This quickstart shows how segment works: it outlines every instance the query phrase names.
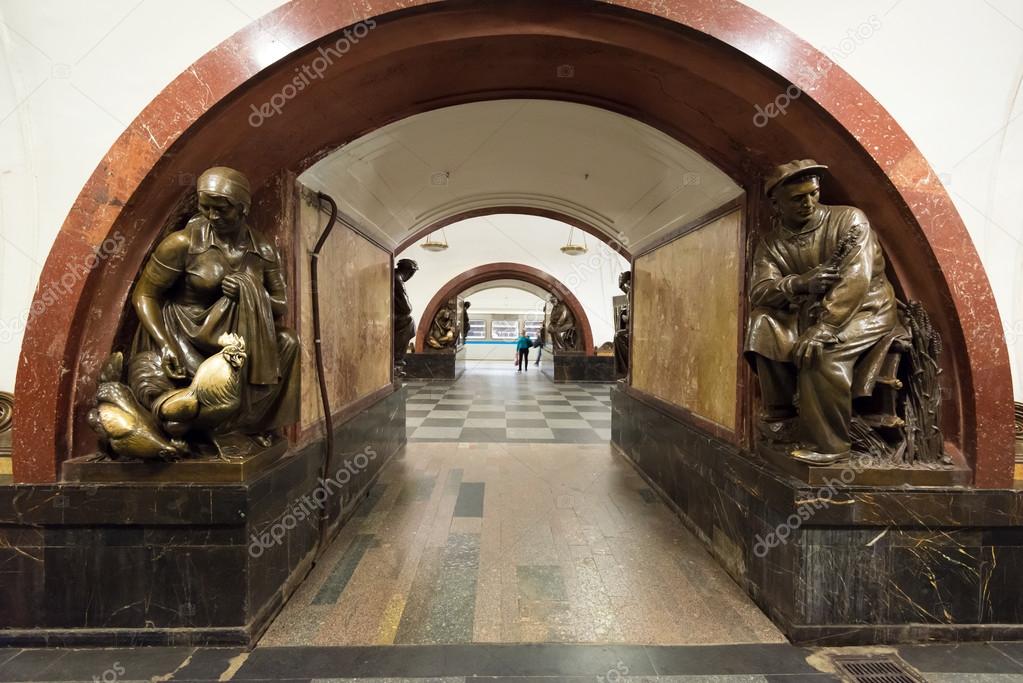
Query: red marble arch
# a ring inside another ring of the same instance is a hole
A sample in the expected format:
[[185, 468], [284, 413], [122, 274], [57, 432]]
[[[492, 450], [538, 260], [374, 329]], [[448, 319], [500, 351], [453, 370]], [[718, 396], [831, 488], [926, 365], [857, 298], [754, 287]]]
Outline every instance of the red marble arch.
[[483, 283], [501, 280], [513, 280], [533, 284], [555, 295], [565, 303], [573, 314], [582, 333], [582, 344], [585, 355], [594, 355], [593, 338], [591, 326], [582, 304], [564, 284], [548, 273], [527, 265], [512, 263], [493, 263], [468, 270], [454, 277], [438, 290], [425, 309], [417, 329], [415, 348], [418, 353], [424, 351], [430, 324], [442, 306], [454, 297], [470, 288]]
[[[900, 290], [927, 306], [946, 342], [947, 435], [974, 465], [976, 486], [1011, 486], [1013, 461], [1013, 405], [1007, 351], [991, 288], [965, 227], [929, 164], [889, 114], [843, 70], [794, 34], [736, 0], [619, 0], [564, 2], [545, 0], [365, 0], [359, 3], [294, 0], [236, 33], [183, 72], [146, 108], [116, 142], [86, 184], [55, 239], [36, 292], [37, 306], [24, 335], [17, 380], [19, 403], [14, 426], [14, 471], [17, 482], [53, 482], [64, 459], [89, 452], [96, 444], [85, 419], [102, 361], [121, 338], [121, 317], [139, 267], [187, 189], [186, 180], [210, 165], [232, 165], [245, 171], [253, 185], [255, 204], [266, 217], [282, 173], [299, 173], [335, 148], [385, 124], [447, 105], [505, 98], [544, 98], [588, 104], [636, 118], [687, 144], [736, 180], [750, 196], [749, 231], [755, 235], [764, 221], [764, 207], [756, 202], [761, 176], [776, 162], [812, 156], [833, 167], [823, 193], [830, 203], [851, 203], [864, 209], [874, 224]], [[783, 117], [755, 121], [755, 113], [794, 84], [800, 90]], [[78, 264], [91, 263], [107, 239], [124, 247], [104, 257], [82, 278]], [[71, 269], [77, 274], [70, 292], [54, 301], [51, 286]], [[294, 247], [286, 231], [268, 230], [286, 252]]]

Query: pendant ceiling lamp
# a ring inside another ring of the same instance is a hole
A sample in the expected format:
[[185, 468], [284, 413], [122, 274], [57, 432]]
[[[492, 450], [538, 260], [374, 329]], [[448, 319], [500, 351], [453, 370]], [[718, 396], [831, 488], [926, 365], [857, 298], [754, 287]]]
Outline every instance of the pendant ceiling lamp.
[[424, 242], [419, 245], [424, 250], [432, 252], [440, 252], [449, 248], [445, 232], [441, 228], [441, 240], [435, 240], [432, 236], [436, 233], [431, 233]]
[[567, 255], [574, 256], [585, 254], [588, 250], [586, 244], [585, 235], [583, 235], [583, 241], [581, 244], [577, 244], [572, 241], [575, 228], [574, 227], [570, 227], [568, 242], [560, 248], [560, 251]]

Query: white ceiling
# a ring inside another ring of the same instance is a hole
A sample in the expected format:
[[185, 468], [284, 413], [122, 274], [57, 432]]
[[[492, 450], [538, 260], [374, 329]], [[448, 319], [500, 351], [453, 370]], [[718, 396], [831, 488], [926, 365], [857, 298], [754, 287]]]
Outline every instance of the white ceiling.
[[545, 301], [549, 297], [549, 293], [541, 287], [528, 282], [518, 280], [507, 279], [503, 280], [496, 280], [490, 281], [473, 286], [460, 293], [461, 296], [466, 299], [473, 296], [496, 289], [502, 289], [501, 295], [509, 295], [508, 290], [518, 290], [533, 297], [520, 299], [523, 301], [531, 302], [533, 298], [538, 298]]
[[453, 106], [413, 116], [384, 127], [335, 150], [303, 173], [298, 180], [309, 187], [332, 195], [343, 210], [392, 249], [413, 232], [468, 211], [511, 206], [555, 211], [594, 227], [625, 244], [633, 254], [664, 231], [698, 217], [741, 194], [740, 186], [697, 153], [657, 130], [628, 117], [586, 105], [544, 100], [504, 100]]

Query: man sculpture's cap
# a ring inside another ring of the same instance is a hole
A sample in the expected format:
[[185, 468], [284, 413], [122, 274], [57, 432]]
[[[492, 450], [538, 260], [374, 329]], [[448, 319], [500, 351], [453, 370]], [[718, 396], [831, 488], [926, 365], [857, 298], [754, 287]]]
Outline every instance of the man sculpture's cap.
[[784, 182], [797, 176], [807, 174], [811, 174], [816, 171], [826, 170], [829, 166], [819, 164], [813, 159], [792, 160], [794, 161], [779, 165], [766, 175], [765, 180], [765, 195], [770, 196], [776, 186]]

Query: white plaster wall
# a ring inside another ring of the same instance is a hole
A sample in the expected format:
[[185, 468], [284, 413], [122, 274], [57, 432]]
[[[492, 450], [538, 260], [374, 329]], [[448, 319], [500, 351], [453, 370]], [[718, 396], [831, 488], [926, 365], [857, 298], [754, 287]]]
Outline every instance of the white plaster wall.
[[[23, 321], [50, 245], [79, 190], [116, 137], [162, 88], [196, 59], [255, 18], [281, 4], [279, 0], [93, 0], [0, 0], [0, 390], [13, 387]], [[809, 5], [788, 0], [743, 0], [829, 53], [895, 116], [940, 174], [961, 212], [990, 276], [1006, 326], [1014, 368], [1023, 367], [1023, 292], [1018, 282], [1023, 260], [1023, 216], [1014, 208], [1023, 179], [1023, 105], [1018, 97], [1023, 66], [1023, 4], [1015, 0], [858, 0], [819, 0]], [[878, 25], [866, 39], [852, 40], [848, 33], [871, 23]], [[1023, 397], [1023, 379], [1014, 371], [1017, 398]]]
[[1018, 0], [819, 0], [811, 4], [782, 0], [741, 0], [790, 29], [821, 50], [857, 79], [900, 123], [938, 173], [965, 222], [990, 279], [1006, 332], [1017, 400], [1023, 400], [1023, 214], [1018, 209], [1023, 180], [1023, 102], [1020, 91], [1023, 74], [1023, 3]]
[[23, 330], [39, 275], [54, 238], [82, 187], [109, 148], [147, 104], [176, 76], [224, 39], [283, 2], [278, 0], [115, 0], [0, 0], [0, 391], [13, 389]]

